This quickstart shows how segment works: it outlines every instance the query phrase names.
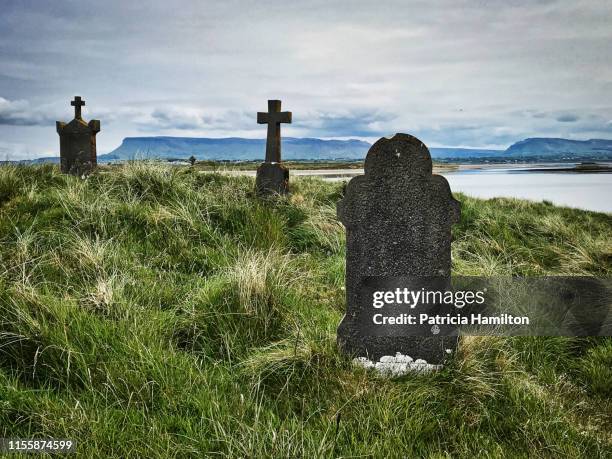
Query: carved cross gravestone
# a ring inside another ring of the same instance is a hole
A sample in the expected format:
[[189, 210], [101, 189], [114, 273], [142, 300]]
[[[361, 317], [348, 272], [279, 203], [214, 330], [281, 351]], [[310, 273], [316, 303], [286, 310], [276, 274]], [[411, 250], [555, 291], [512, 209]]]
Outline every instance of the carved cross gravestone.
[[257, 112], [257, 124], [268, 124], [265, 162], [261, 164], [257, 170], [256, 181], [256, 190], [259, 195], [284, 194], [288, 193], [289, 170], [281, 164], [281, 140], [280, 127], [281, 123], [291, 123], [292, 119], [292, 112], [281, 112], [281, 100], [268, 100], [268, 112]]
[[86, 104], [79, 95], [75, 97], [71, 104], [75, 110], [75, 115], [73, 120], [67, 124], [61, 121], [56, 122], [56, 130], [60, 137], [60, 150], [61, 172], [81, 176], [89, 173], [97, 166], [96, 143], [96, 135], [100, 130], [100, 120], [92, 120], [87, 123], [82, 119], [81, 108]]
[[346, 313], [338, 329], [338, 342], [342, 350], [351, 355], [376, 360], [384, 356], [395, 356], [398, 352], [415, 360], [421, 359], [433, 364], [441, 363], [449, 351], [456, 347], [457, 336], [441, 336], [438, 328], [426, 325], [416, 334], [415, 328], [382, 322], [385, 314], [398, 317], [411, 310], [396, 304], [391, 314], [383, 308], [374, 310], [371, 295], [372, 290], [395, 291], [395, 287], [411, 287], [415, 289], [446, 288], [450, 283], [451, 257], [451, 225], [459, 221], [460, 203], [452, 197], [448, 183], [444, 177], [432, 174], [432, 161], [427, 147], [415, 137], [405, 134], [396, 134], [392, 139], [381, 138], [370, 148], [365, 161], [365, 175], [353, 178], [347, 186], [345, 196], [339, 202], [337, 208], [339, 218], [346, 228], [347, 242], [346, 267]]

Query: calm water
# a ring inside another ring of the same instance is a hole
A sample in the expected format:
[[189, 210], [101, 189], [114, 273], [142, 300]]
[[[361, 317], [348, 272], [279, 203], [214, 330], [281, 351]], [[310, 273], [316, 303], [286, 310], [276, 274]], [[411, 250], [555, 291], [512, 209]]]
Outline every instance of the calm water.
[[[603, 212], [612, 213], [612, 173], [539, 172], [529, 170], [534, 166], [522, 166], [513, 168], [474, 169], [443, 173], [449, 182], [452, 191], [464, 193], [468, 195], [482, 198], [511, 197], [540, 201], [546, 200], [558, 205]], [[334, 169], [330, 170], [299, 170], [291, 171], [292, 177], [318, 177], [328, 181], [345, 181], [356, 175], [363, 174], [363, 169]], [[536, 167], [554, 168], [574, 166], [571, 164], [543, 164]], [[255, 171], [240, 171], [231, 173], [241, 175], [255, 175]]]
[[451, 190], [482, 198], [503, 197], [513, 197], [538, 201], [546, 200], [558, 205], [566, 206], [603, 212], [612, 212], [612, 174], [606, 173], [574, 173], [552, 172], [529, 172], [503, 169], [483, 170], [463, 171], [443, 174], [450, 184]]

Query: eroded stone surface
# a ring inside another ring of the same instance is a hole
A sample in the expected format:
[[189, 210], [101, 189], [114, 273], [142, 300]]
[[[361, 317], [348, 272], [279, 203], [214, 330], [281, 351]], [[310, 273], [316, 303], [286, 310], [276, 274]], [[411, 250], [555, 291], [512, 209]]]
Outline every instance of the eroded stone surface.
[[289, 170], [281, 165], [281, 123], [291, 123], [292, 119], [292, 112], [281, 112], [281, 100], [268, 100], [268, 112], [257, 112], [257, 120], [258, 124], [268, 124], [265, 162], [257, 169], [256, 187], [256, 191], [259, 195], [284, 194], [289, 191]]
[[257, 170], [256, 183], [256, 192], [260, 195], [286, 194], [289, 190], [289, 169], [278, 163], [269, 163], [265, 162], [260, 165]]
[[365, 174], [349, 181], [344, 198], [337, 205], [339, 218], [345, 226], [347, 235], [346, 280], [347, 309], [338, 331], [338, 343], [347, 354], [377, 360], [383, 356], [399, 353], [434, 364], [442, 362], [447, 355], [446, 349], [455, 349], [457, 337], [421, 336], [406, 336], [405, 328], [397, 327], [387, 336], [377, 336], [361, 318], [367, 306], [359, 295], [366, 278], [405, 277], [434, 278], [450, 283], [451, 255], [451, 225], [459, 221], [460, 204], [452, 197], [448, 183], [444, 177], [432, 174], [431, 156], [427, 148], [418, 138], [405, 134], [396, 134], [392, 139], [382, 138], [371, 147], [365, 160]]
[[67, 124], [61, 121], [56, 122], [56, 130], [60, 137], [60, 152], [61, 172], [80, 176], [89, 174], [97, 165], [96, 140], [96, 135], [100, 130], [100, 120], [93, 120], [86, 122], [82, 119], [81, 108], [86, 103], [78, 95], [70, 104], [75, 107], [75, 118]]

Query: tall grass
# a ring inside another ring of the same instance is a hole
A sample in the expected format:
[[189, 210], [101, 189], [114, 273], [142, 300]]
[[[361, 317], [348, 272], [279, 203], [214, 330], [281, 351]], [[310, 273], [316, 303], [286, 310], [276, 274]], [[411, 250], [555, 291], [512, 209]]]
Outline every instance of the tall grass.
[[[344, 231], [334, 215], [343, 186], [312, 179], [293, 180], [291, 196], [262, 204], [253, 194], [253, 179], [212, 174], [136, 161], [121, 167], [107, 168], [84, 180], [59, 174], [55, 167], [0, 167], [0, 437], [58, 437], [78, 440], [80, 457], [359, 457], [470, 456], [612, 457], [612, 341], [608, 338], [464, 338], [456, 355], [441, 372], [389, 380], [353, 366], [335, 347], [335, 330], [344, 310]], [[462, 221], [454, 228], [453, 271], [455, 275], [610, 275], [612, 268], [612, 218], [608, 215], [510, 199], [479, 200], [459, 195], [463, 206]]]

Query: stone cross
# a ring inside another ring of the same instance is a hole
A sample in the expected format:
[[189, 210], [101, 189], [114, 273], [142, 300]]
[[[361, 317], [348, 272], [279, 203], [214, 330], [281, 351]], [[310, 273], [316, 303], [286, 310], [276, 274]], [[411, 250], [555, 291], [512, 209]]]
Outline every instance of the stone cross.
[[457, 337], [437, 335], [439, 328], [429, 326], [416, 335], [409, 327], [398, 325], [375, 325], [373, 313], [396, 314], [411, 311], [392, 309], [373, 309], [371, 295], [372, 285], [387, 291], [406, 284], [414, 289], [447, 287], [450, 283], [451, 257], [451, 224], [459, 222], [460, 204], [452, 196], [448, 183], [444, 177], [432, 174], [432, 160], [427, 148], [418, 138], [405, 134], [397, 134], [390, 139], [381, 137], [370, 149], [365, 160], [365, 174], [354, 178], [348, 183], [345, 195], [337, 204], [338, 217], [346, 228], [346, 292], [347, 300], [346, 313], [338, 329], [338, 343], [343, 351], [355, 357], [365, 357], [374, 360], [386, 355], [395, 356], [397, 352], [433, 364], [441, 363], [450, 350], [456, 347]]
[[75, 96], [73, 101], [71, 101], [71, 106], [75, 107], [75, 119], [82, 119], [81, 108], [83, 106], [85, 106], [85, 101], [82, 100], [80, 96]]
[[257, 112], [257, 124], [268, 124], [267, 135], [265, 162], [261, 164], [257, 170], [256, 183], [256, 192], [261, 196], [266, 196], [276, 194], [286, 194], [289, 190], [289, 170], [281, 164], [281, 140], [280, 127], [281, 123], [291, 123], [292, 119], [292, 112], [281, 112], [281, 100], [268, 100], [268, 112]]
[[280, 127], [281, 123], [292, 123], [292, 112], [281, 112], [281, 100], [268, 100], [268, 112], [257, 112], [257, 124], [268, 124], [265, 162], [280, 163], [281, 161], [281, 140]]
[[60, 154], [61, 172], [81, 176], [86, 175], [93, 171], [97, 164], [96, 141], [96, 135], [100, 130], [100, 120], [92, 120], [87, 123], [82, 119], [81, 108], [85, 103], [80, 96], [75, 96], [74, 100], [70, 102], [75, 108], [75, 118], [67, 124], [61, 121], [56, 122], [56, 130], [60, 137]]

